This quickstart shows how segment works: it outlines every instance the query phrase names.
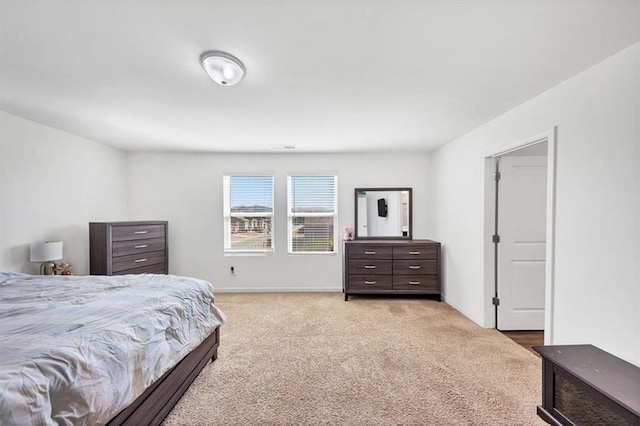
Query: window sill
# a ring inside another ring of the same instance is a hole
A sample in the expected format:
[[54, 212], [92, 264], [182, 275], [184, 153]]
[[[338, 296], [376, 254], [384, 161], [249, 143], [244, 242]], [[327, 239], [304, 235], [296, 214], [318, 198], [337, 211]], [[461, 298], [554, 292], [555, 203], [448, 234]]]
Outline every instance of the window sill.
[[274, 254], [274, 252], [272, 251], [265, 251], [263, 252], [225, 252], [224, 255], [226, 257], [255, 257], [270, 256]]
[[288, 252], [287, 254], [290, 256], [334, 256], [338, 254], [337, 252]]

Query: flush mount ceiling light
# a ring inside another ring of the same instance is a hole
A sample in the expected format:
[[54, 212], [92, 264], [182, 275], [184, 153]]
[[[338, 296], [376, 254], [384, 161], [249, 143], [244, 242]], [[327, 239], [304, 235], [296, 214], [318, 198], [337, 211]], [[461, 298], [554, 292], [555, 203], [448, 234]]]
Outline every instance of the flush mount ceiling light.
[[245, 67], [238, 59], [231, 55], [220, 51], [211, 51], [203, 54], [201, 58], [202, 66], [211, 78], [217, 83], [224, 86], [232, 86], [238, 83], [244, 75], [245, 71]]

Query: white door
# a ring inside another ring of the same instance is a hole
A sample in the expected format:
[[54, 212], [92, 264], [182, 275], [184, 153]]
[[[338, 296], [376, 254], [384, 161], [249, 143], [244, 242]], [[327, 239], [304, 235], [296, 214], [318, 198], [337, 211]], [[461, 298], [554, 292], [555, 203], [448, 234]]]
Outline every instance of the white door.
[[501, 178], [499, 182], [498, 201], [498, 232], [500, 239], [498, 246], [498, 330], [544, 330], [545, 271], [546, 219], [546, 178], [547, 174], [546, 157], [512, 157], [506, 156], [501, 158], [499, 163]]
[[366, 196], [358, 195], [357, 200], [358, 206], [358, 219], [357, 217], [358, 224], [357, 235], [360, 237], [367, 237], [368, 235], [367, 205], [367, 200]]

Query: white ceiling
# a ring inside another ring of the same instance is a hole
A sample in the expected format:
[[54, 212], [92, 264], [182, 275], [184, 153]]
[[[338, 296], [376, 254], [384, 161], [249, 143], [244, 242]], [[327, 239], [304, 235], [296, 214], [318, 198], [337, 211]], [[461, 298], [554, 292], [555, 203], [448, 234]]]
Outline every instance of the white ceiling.
[[[219, 152], [272, 152], [271, 145], [295, 144], [298, 152], [428, 150], [452, 140], [640, 40], [640, 1], [207, 1], [0, 1], [0, 109], [14, 114], [123, 149]], [[235, 87], [220, 87], [210, 80], [199, 63], [200, 54], [209, 50], [224, 50], [238, 57], [248, 69], [244, 80]]]

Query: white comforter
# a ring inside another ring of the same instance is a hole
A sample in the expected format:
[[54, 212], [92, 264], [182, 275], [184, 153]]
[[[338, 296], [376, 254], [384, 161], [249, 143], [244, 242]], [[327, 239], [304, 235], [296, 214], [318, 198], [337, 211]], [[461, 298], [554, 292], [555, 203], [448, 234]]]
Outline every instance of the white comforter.
[[214, 304], [212, 285], [206, 281], [178, 276], [150, 275], [47, 277], [0, 273], [0, 425], [103, 424], [132, 402], [151, 384], [177, 363], [225, 321], [224, 315]]

